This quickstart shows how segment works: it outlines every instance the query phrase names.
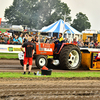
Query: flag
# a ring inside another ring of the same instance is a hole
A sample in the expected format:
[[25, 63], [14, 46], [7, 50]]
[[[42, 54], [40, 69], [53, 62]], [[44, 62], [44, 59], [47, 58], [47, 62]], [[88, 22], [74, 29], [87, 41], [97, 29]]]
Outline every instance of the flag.
[[0, 18], [0, 26], [1, 24], [1, 19], [3, 18]]

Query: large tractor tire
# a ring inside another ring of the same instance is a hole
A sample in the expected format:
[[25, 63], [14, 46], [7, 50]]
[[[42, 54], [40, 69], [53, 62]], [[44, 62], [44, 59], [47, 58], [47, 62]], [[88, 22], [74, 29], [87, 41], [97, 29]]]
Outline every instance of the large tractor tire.
[[60, 56], [59, 54], [60, 67], [63, 69], [78, 69], [81, 63], [81, 53], [79, 47], [78, 47], [74, 45], [68, 45], [64, 47], [63, 48], [61, 51]]
[[35, 63], [36, 65], [39, 69], [43, 67], [43, 66], [47, 66], [48, 60], [46, 59], [48, 58], [42, 55], [40, 55], [36, 57]]

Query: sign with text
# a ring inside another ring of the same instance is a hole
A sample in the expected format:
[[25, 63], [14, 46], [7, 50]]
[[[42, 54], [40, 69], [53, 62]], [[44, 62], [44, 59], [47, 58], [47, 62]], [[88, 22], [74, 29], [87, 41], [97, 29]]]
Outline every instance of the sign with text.
[[0, 44], [0, 53], [18, 53], [22, 50], [19, 48], [22, 46], [20, 45], [8, 45]]

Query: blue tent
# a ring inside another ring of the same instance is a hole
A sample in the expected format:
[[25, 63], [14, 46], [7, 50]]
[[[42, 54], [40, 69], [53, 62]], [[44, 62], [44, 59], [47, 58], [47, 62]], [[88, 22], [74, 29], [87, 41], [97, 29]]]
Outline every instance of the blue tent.
[[67, 31], [67, 33], [72, 34], [81, 34], [81, 33], [72, 27], [66, 22], [64, 23], [65, 22], [61, 19], [56, 22], [46, 27], [44, 27], [39, 31], [42, 32], [46, 32], [59, 33], [63, 33], [66, 29]]

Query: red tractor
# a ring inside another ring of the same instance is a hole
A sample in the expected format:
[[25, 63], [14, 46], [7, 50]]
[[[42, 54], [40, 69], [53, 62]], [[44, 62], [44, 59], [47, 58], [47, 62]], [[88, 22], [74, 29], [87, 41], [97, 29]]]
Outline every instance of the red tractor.
[[[35, 50], [35, 54], [33, 55], [35, 60], [36, 65], [38, 68], [42, 68], [44, 65], [48, 67], [50, 66], [50, 68], [53, 64], [54, 67], [60, 67], [62, 69], [75, 69], [79, 68], [79, 67], [81, 63], [81, 52], [79, 48], [79, 47], [72, 43], [62, 43], [62, 44], [57, 54], [56, 50], [57, 52], [57, 48], [55, 48], [55, 43], [34, 43]], [[19, 57], [21, 65], [23, 65], [23, 54], [19, 54]]]

